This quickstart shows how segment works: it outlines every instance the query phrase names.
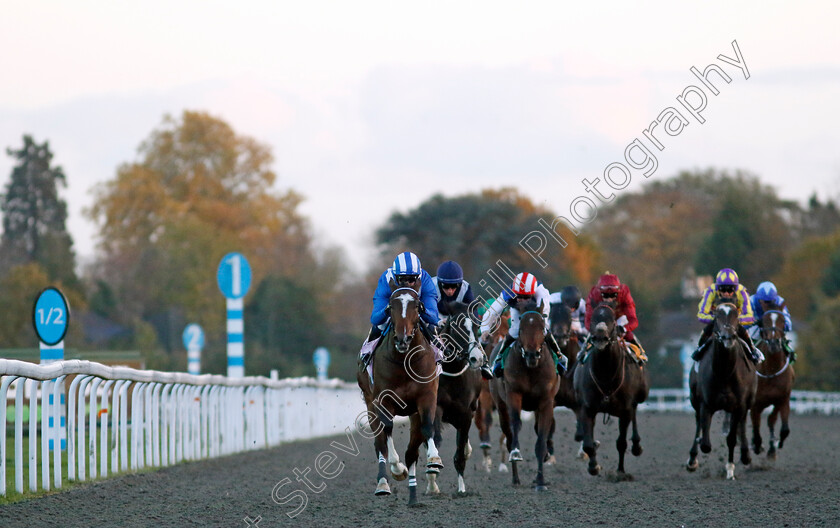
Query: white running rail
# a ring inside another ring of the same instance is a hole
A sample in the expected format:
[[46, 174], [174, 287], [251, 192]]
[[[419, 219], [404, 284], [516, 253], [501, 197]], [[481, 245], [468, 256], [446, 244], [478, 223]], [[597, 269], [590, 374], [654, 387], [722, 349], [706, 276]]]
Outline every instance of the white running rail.
[[[840, 393], [836, 392], [804, 391], [795, 390], [791, 394], [791, 412], [798, 414], [818, 414], [829, 415], [840, 414]], [[692, 411], [687, 392], [682, 389], [651, 389], [647, 401], [639, 406], [639, 411]], [[765, 409], [765, 413], [770, 411]]]
[[[66, 479], [80, 481], [105, 477], [119, 472], [172, 465], [182, 461], [216, 457], [243, 451], [274, 446], [284, 441], [337, 434], [355, 426], [355, 418], [365, 410], [358, 386], [337, 380], [320, 381], [310, 378], [273, 380], [263, 377], [230, 378], [218, 375], [195, 375], [107, 366], [83, 360], [71, 360], [42, 365], [0, 358], [0, 423], [5, 427], [0, 442], [0, 496], [6, 496], [7, 457], [6, 424], [7, 405], [12, 394], [14, 402], [15, 491], [24, 493], [24, 429], [28, 437], [28, 491], [38, 491], [38, 457], [41, 461], [40, 488], [49, 491], [51, 484], [60, 489], [64, 477], [62, 464], [66, 460]], [[61, 415], [62, 407], [51, 403], [61, 401], [61, 393], [66, 394], [66, 425]], [[24, 397], [28, 395], [29, 415], [28, 424], [23, 424]], [[49, 446], [59, 446], [66, 433], [66, 452]], [[38, 419], [39, 406], [41, 410], [40, 433]]]

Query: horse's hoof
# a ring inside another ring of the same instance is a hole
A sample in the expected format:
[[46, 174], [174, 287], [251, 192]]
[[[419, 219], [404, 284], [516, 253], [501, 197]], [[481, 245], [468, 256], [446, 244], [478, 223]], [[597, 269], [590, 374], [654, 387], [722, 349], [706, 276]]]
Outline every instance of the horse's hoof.
[[[408, 468], [401, 464], [395, 469], [392, 465], [391, 469], [391, 473], [393, 478], [398, 481], [404, 481], [408, 476]], [[401, 465], [401, 470], [400, 468]]]
[[434, 467], [426, 467], [428, 468], [424, 472], [428, 475], [438, 475], [440, 472], [440, 468]]
[[726, 479], [729, 480], [735, 480], [734, 469], [735, 466], [734, 463], [726, 463], [725, 467], [726, 469]]
[[548, 491], [548, 486], [544, 485], [536, 485], [534, 489], [538, 492], [547, 491]]
[[430, 495], [437, 495], [441, 493], [440, 489], [436, 483], [432, 486], [432, 483], [430, 482], [426, 489], [425, 494]]
[[488, 449], [492, 448], [492, 447], [491, 443], [487, 442], [482, 442], [481, 441], [480, 446], [482, 449]]
[[747, 451], [746, 453], [742, 453], [741, 459], [741, 463], [746, 466], [750, 465], [751, 463], [751, 458]]
[[768, 451], [767, 455], [767, 459], [773, 461], [775, 461], [777, 458], [777, 452], [775, 451]]
[[391, 490], [386, 478], [382, 477], [379, 481], [376, 488], [375, 492], [375, 496], [386, 496], [391, 494]]
[[711, 452], [712, 448], [712, 447], [710, 443], [707, 444], [701, 443], [700, 448], [703, 453], [707, 454]]
[[759, 446], [754, 446], [753, 451], [756, 455], [760, 454], [764, 451], [763, 447]]
[[686, 470], [690, 472], [693, 472], [697, 470], [699, 466], [699, 462], [695, 459], [692, 464], [691, 458], [689, 459], [686, 464]]
[[499, 466], [498, 471], [502, 473], [507, 473], [509, 470], [507, 466], [504, 462], [500, 462]]
[[597, 465], [591, 466], [588, 469], [589, 474], [593, 476], [597, 476], [600, 472], [601, 468], [601, 466], [596, 464]]
[[631, 451], [632, 455], [639, 457], [643, 452], [643, 448], [638, 444], [636, 444], [632, 446]]
[[556, 458], [554, 455], [550, 455], [544, 463], [546, 465], [552, 465], [556, 464]]
[[523, 461], [524, 460], [518, 448], [510, 452], [509, 457], [509, 462]]
[[442, 469], [444, 466], [442, 460], [438, 455], [434, 457], [429, 457], [427, 463], [427, 468], [434, 469]]

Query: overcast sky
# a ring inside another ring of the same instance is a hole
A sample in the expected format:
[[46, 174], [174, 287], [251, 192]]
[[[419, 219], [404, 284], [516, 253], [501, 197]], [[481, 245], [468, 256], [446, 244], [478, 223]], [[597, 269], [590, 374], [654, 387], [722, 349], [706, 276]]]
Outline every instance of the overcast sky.
[[[727, 84], [711, 74], [720, 94], [709, 94], [701, 125], [695, 118], [674, 138], [655, 131], [663, 146], [653, 178], [664, 179], [683, 169], [714, 167], [749, 170], [777, 189], [782, 197], [803, 201], [814, 192], [823, 198], [840, 196], [840, 15], [835, 3], [705, 2], [688, 8], [685, 2], [526, 2], [427, 2], [411, 5], [394, 2], [210, 2], [206, 1], [52, 2], [30, 1], [7, 4], [0, 19], [0, 146], [18, 148], [24, 133], [49, 142], [68, 179], [69, 227], [81, 258], [93, 256], [96, 230], [80, 213], [91, 204], [90, 187], [113, 178], [118, 164], [135, 160], [137, 148], [168, 112], [177, 116], [185, 109], [206, 111], [273, 148], [278, 189], [291, 187], [307, 197], [302, 211], [310, 217], [321, 242], [344, 246], [356, 267], [366, 265], [372, 252], [372, 231], [394, 210], [407, 211], [435, 193], [452, 195], [510, 184], [563, 215], [584, 189], [581, 180], [601, 177], [609, 163], [624, 162], [624, 150], [669, 106], [688, 114], [676, 99], [688, 85], [702, 85], [688, 69], [716, 64], [733, 79]], [[736, 59], [735, 39], [751, 76], [717, 58], [720, 54]], [[0, 155], [0, 185], [5, 189], [13, 163], [10, 156]], [[616, 193], [638, 190], [645, 178], [634, 171], [629, 187]]]

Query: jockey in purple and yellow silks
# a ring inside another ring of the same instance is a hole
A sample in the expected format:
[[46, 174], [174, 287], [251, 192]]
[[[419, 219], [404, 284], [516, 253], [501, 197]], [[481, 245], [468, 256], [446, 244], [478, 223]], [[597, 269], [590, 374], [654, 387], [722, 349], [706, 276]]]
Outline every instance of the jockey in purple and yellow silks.
[[744, 286], [740, 284], [737, 273], [728, 267], [720, 270], [716, 276], [715, 285], [707, 287], [699, 304], [697, 316], [699, 321], [706, 325], [698, 343], [698, 347], [692, 355], [692, 359], [699, 361], [703, 354], [706, 344], [714, 329], [714, 312], [718, 305], [724, 303], [730, 303], [735, 305], [739, 311], [739, 323], [736, 334], [748, 345], [753, 361], [757, 363], [763, 359], [761, 353], [755, 348], [746, 328], [754, 323], [754, 317], [749, 294]]

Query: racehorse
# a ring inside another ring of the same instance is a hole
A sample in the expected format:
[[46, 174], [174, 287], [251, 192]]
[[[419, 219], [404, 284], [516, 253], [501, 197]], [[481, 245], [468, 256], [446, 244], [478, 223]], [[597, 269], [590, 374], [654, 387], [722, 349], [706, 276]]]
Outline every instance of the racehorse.
[[601, 468], [596, 459], [597, 444], [594, 439], [594, 427], [596, 415], [600, 412], [619, 417], [619, 434], [616, 444], [618, 455], [618, 474], [625, 474], [624, 458], [627, 445], [627, 429], [632, 423], [631, 452], [635, 457], [641, 455], [642, 451], [636, 420], [637, 405], [646, 400], [649, 392], [649, 382], [646, 369], [628, 358], [629, 353], [623, 340], [619, 338], [614, 311], [610, 306], [603, 304], [594, 309], [590, 325], [590, 341], [592, 345], [585, 360], [576, 367], [573, 378], [579, 408], [578, 419], [582, 429], [583, 450], [589, 457], [588, 471], [592, 475], [597, 475]]
[[[489, 381], [482, 379], [478, 405], [474, 416], [474, 420], [479, 433], [480, 445], [483, 452], [483, 468], [490, 473], [492, 466], [492, 460], [490, 454], [491, 445], [490, 436], [490, 431], [493, 421], [492, 412], [496, 409], [489, 387]], [[485, 344], [484, 349], [487, 357], [492, 359], [492, 352], [495, 345], [504, 340], [509, 328], [510, 313], [506, 311], [499, 319], [499, 323], [492, 333], [489, 341]], [[501, 434], [499, 443], [501, 452], [507, 451], [504, 447], [505, 439]], [[499, 467], [499, 471], [508, 471], [503, 459]]]
[[[555, 303], [551, 305], [549, 316], [550, 326], [549, 330], [555, 339], [561, 351], [568, 359], [568, 365], [566, 375], [560, 379], [560, 387], [554, 399], [554, 407], [560, 406], [569, 408], [577, 416], [579, 407], [574, 389], [573, 378], [574, 369], [577, 364], [577, 357], [580, 347], [577, 331], [572, 330], [572, 312], [567, 306], [561, 303]], [[546, 462], [550, 464], [555, 463], [553, 438], [556, 424], [553, 420], [547, 442], [548, 458]]]
[[[517, 463], [523, 460], [519, 445], [519, 434], [522, 424], [520, 415], [522, 410], [534, 411], [537, 439], [535, 450], [538, 468], [534, 486], [537, 491], [547, 490], [543, 469], [547, 449], [546, 443], [553, 419], [554, 398], [559, 387], [559, 378], [553, 358], [545, 343], [545, 322], [543, 316], [543, 305], [531, 301], [524, 306], [520, 313], [520, 326], [518, 339], [512, 344], [504, 369], [504, 378], [490, 381], [490, 390], [499, 412], [500, 425], [505, 435], [509, 459], [512, 464], [512, 484], [520, 485]], [[494, 352], [499, 353], [500, 344]]]
[[[790, 399], [795, 373], [789, 357], [784, 348], [786, 339], [784, 314], [777, 306], [773, 306], [762, 315], [760, 337], [756, 345], [764, 353], [765, 359], [757, 368], [758, 380], [754, 403], [751, 408], [751, 414], [753, 429], [753, 449], [757, 455], [763, 451], [760, 430], [761, 412], [771, 404], [774, 408], [766, 420], [770, 431], [768, 458], [775, 459], [777, 454], [776, 448], [782, 448], [785, 440], [789, 434], [788, 418], [790, 411]], [[775, 437], [775, 423], [780, 414], [782, 422], [779, 441]]]
[[[419, 329], [419, 294], [414, 288], [398, 287], [393, 282], [388, 308], [391, 323], [373, 357], [373, 382], [361, 360], [357, 377], [368, 410], [367, 415], [371, 429], [375, 434], [375, 448], [380, 463], [375, 495], [387, 495], [391, 493], [385, 471], [385, 457], [386, 453], [392, 476], [399, 481], [409, 478], [409, 505], [417, 503], [415, 467], [419, 456], [419, 446], [425, 441], [427, 448], [427, 471], [439, 470], [443, 465], [433, 438], [434, 418], [436, 411], [438, 382], [435, 352], [427, 339]], [[410, 416], [410, 438], [405, 454], [405, 464], [401, 463], [392, 438], [394, 416]]]
[[[441, 431], [442, 421], [453, 425], [457, 431], [454, 463], [458, 476], [458, 493], [465, 494], [464, 470], [472, 449], [469, 443], [469, 432], [474, 413], [478, 404], [482, 378], [479, 370], [484, 360], [484, 356], [475, 337], [475, 325], [469, 315], [469, 305], [459, 302], [449, 303], [449, 314], [439, 333], [444, 344], [444, 359], [437, 395], [437, 408], [434, 424], [434, 443], [439, 448], [442, 440]], [[427, 493], [441, 493], [436, 481], [437, 474], [433, 472], [428, 474]]]
[[723, 302], [715, 309], [714, 328], [714, 337], [709, 339], [705, 346], [710, 348], [691, 370], [689, 379], [690, 399], [696, 418], [696, 432], [686, 467], [688, 471], [694, 471], [700, 466], [697, 459], [698, 445], [705, 454], [711, 451], [709, 432], [712, 415], [720, 409], [731, 414], [731, 425], [727, 434], [728, 458], [726, 465], [726, 479], [734, 480], [734, 451], [739, 435], [741, 443], [741, 461], [745, 466], [751, 463], [745, 428], [747, 413], [754, 401], [757, 382], [756, 369], [749, 357], [748, 345], [736, 336], [739, 312], [735, 305]]

